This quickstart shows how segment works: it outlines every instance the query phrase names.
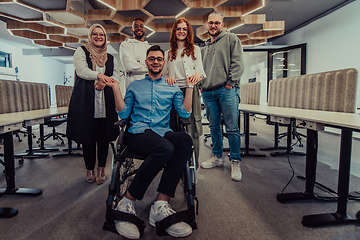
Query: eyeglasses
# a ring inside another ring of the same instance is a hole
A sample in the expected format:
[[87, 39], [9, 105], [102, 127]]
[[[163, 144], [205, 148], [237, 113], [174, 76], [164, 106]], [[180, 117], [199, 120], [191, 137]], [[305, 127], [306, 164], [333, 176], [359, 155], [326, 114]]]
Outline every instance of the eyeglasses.
[[160, 62], [164, 61], [164, 58], [160, 57], [154, 58], [156, 57], [150, 57], [146, 59], [150, 62], [155, 62], [156, 59], [159, 63]]
[[218, 21], [215, 22], [211, 21], [207, 22], [208, 24], [208, 25], [212, 26], [210, 25], [213, 25], [218, 26], [222, 23]]
[[176, 31], [182, 31], [187, 32], [188, 30], [188, 28], [176, 28]]
[[102, 33], [98, 34], [100, 33], [92, 33], [92, 36], [102, 37], [106, 36]]
[[143, 24], [137, 25], [139, 24], [135, 24], [134, 27], [135, 28], [140, 28], [138, 27], [143, 28], [144, 28], [144, 25]]

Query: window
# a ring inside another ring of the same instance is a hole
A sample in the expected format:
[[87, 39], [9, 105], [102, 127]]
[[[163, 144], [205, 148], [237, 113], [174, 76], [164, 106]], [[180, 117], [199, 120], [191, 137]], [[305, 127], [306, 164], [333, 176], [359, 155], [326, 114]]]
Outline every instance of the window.
[[6, 67], [10, 68], [12, 67], [11, 64], [12, 66], [11, 61], [11, 54], [9, 53], [7, 53], [0, 51], [0, 67]]

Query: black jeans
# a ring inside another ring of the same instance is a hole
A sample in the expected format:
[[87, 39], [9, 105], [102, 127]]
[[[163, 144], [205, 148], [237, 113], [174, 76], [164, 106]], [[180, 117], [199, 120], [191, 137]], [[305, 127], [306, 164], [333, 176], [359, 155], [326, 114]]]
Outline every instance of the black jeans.
[[137, 134], [126, 133], [125, 137], [125, 141], [129, 148], [140, 154], [148, 156], [143, 162], [139, 168], [128, 190], [131, 195], [138, 200], [142, 199], [148, 187], [161, 169], [164, 168], [157, 191], [173, 198], [175, 194], [176, 187], [185, 169], [186, 163], [190, 155], [192, 143], [191, 137], [185, 132], [167, 132], [164, 137], [162, 137], [149, 129], [143, 133]]
[[105, 125], [106, 123], [106, 119], [104, 118], [95, 118], [95, 120], [96, 126], [94, 130], [95, 132], [90, 143], [91, 144], [83, 144], [83, 155], [85, 163], [86, 169], [88, 170], [92, 170], [95, 168], [96, 160], [96, 150], [97, 148], [98, 163], [98, 167], [105, 167], [108, 154], [109, 142], [107, 139], [106, 134], [106, 129]]

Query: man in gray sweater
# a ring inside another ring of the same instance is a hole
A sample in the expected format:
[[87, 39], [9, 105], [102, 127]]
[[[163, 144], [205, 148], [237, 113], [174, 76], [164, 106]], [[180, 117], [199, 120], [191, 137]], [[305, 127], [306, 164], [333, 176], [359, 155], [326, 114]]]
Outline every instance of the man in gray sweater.
[[207, 26], [210, 37], [206, 42], [202, 50], [203, 66], [206, 74], [206, 78], [202, 80], [202, 95], [205, 106], [211, 132], [211, 137], [213, 146], [211, 158], [201, 164], [201, 168], [208, 168], [221, 167], [224, 165], [223, 156], [223, 147], [222, 134], [220, 126], [222, 117], [223, 117], [229, 142], [231, 167], [231, 179], [235, 181], [241, 181], [242, 175], [240, 165], [241, 158], [240, 149], [241, 142], [240, 137], [240, 132], [238, 123], [239, 115], [238, 107], [240, 102], [239, 91], [240, 80], [244, 70], [244, 59], [242, 46], [238, 37], [234, 34], [222, 30], [224, 25], [223, 20], [223, 16], [219, 11], [215, 11], [208, 16]]

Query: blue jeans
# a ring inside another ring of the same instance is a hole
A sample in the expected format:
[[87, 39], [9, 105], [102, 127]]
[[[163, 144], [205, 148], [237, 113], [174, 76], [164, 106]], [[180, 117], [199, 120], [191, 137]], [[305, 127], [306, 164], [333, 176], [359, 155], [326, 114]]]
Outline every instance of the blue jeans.
[[226, 132], [228, 135], [228, 139], [230, 151], [230, 159], [241, 160], [240, 147], [241, 143], [239, 126], [238, 122], [239, 118], [239, 111], [238, 109], [240, 101], [239, 92], [239, 88], [235, 87], [228, 89], [224, 86], [220, 88], [213, 91], [206, 91], [202, 92], [202, 97], [205, 105], [208, 121], [209, 119], [209, 126], [211, 133], [212, 145], [213, 143], [212, 153], [218, 157], [222, 157], [223, 151], [223, 140], [221, 128], [221, 115], [223, 115], [225, 126]]

